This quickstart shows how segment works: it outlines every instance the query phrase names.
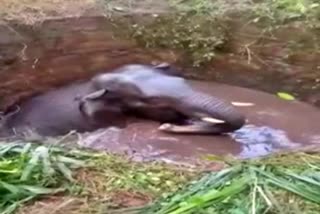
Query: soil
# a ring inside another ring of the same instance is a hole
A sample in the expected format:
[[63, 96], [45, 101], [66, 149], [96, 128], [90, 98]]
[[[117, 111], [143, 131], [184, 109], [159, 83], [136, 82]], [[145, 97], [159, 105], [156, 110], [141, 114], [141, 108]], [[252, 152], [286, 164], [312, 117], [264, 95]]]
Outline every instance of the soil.
[[0, 71], [1, 78], [0, 91], [0, 109], [5, 110], [9, 106], [22, 99], [41, 92], [72, 82], [89, 78], [99, 72], [111, 70], [123, 64], [138, 63], [151, 63], [155, 61], [170, 61], [169, 56], [163, 52], [155, 52], [147, 51], [132, 42], [116, 37], [112, 31], [114, 25], [102, 17], [85, 17], [80, 19], [76, 18], [44, 21], [39, 27], [31, 27], [23, 25], [15, 25], [14, 33], [3, 25], [1, 29], [0, 40], [0, 64], [2, 65]]
[[[73, 82], [87, 79], [100, 72], [110, 71], [120, 65], [134, 63], [150, 63], [168, 62], [183, 71], [187, 77], [200, 80], [213, 81], [265, 91], [273, 94], [279, 91], [289, 92], [299, 99], [320, 107], [320, 34], [318, 29], [310, 30], [298, 22], [293, 22], [289, 25], [269, 29], [264, 25], [254, 23], [235, 15], [223, 23], [227, 28], [228, 43], [215, 53], [215, 58], [201, 67], [193, 67], [192, 62], [184, 50], [170, 47], [156, 46], [146, 48], [146, 41], [142, 42], [131, 37], [133, 25], [150, 26], [159, 17], [174, 13], [168, 0], [136, 0], [132, 1], [122, 0], [105, 1], [101, 0], [81, 0], [81, 4], [76, 0], [22, 0], [5, 0], [1, 2], [0, 19], [0, 112], [8, 110], [12, 105], [32, 96]], [[88, 201], [82, 198], [51, 197], [46, 200], [41, 201], [21, 209], [19, 213], [43, 213], [49, 209], [53, 213], [78, 213], [79, 209], [91, 211], [93, 203], [88, 208]], [[112, 199], [113, 203], [121, 207], [140, 206], [150, 201], [148, 197], [137, 193], [117, 192]], [[238, 8], [243, 8], [243, 3], [250, 2], [243, 0], [222, 1]], [[231, 146], [235, 153], [242, 152], [238, 144], [235, 148]], [[218, 170], [220, 166], [211, 166], [208, 170]], [[302, 132], [292, 129], [291, 131], [303, 136]], [[188, 20], [183, 20], [184, 25], [190, 24]], [[163, 40], [169, 40], [173, 38], [159, 37]], [[142, 133], [140, 139], [149, 134]], [[318, 111], [312, 108], [311, 114]], [[170, 29], [176, 29], [169, 24]], [[308, 117], [302, 121], [309, 121]], [[147, 150], [148, 155], [153, 155]], [[250, 154], [257, 152], [252, 150]]]
[[[149, 30], [153, 27], [166, 29], [166, 23], [161, 26], [152, 24], [164, 16], [171, 16], [172, 9], [167, 1], [135, 1], [131, 4], [123, 1], [110, 1], [108, 5], [107, 16], [102, 16], [100, 10], [93, 10], [96, 15], [67, 18], [58, 17], [63, 14], [58, 15], [53, 19], [46, 19], [31, 25], [17, 20], [8, 20], [0, 26], [0, 74], [1, 78], [0, 91], [0, 111], [6, 111], [15, 104], [34, 95], [74, 82], [85, 80], [100, 72], [106, 72], [125, 64], [136, 63], [151, 64], [163, 62], [168, 62], [184, 73], [185, 77], [209, 81], [213, 81], [260, 90], [272, 93], [283, 91], [289, 92], [301, 99], [313, 104], [319, 104], [320, 71], [319, 58], [319, 40], [314, 31], [300, 30], [301, 25], [292, 25], [264, 32], [258, 24], [244, 24], [246, 20], [235, 15], [229, 21], [223, 21], [223, 25], [229, 25], [226, 34], [228, 41], [216, 54], [212, 60], [196, 68], [187, 52], [178, 48], [162, 47], [157, 46], [157, 40], [160, 35], [150, 32], [154, 39], [155, 46], [147, 48], [141, 45], [141, 39], [147, 41], [143, 36], [138, 39], [130, 36], [138, 29], [132, 27], [133, 25], [144, 26]], [[161, 37], [163, 42], [171, 38]], [[186, 30], [178, 25], [177, 29]], [[260, 102], [258, 96], [256, 102]], [[183, 26], [188, 26], [183, 22]]]
[[[42, 5], [37, 2], [19, 5], [19, 11], [23, 14], [39, 14], [39, 11], [27, 10], [27, 8], [37, 7], [43, 10], [41, 14], [49, 14], [46, 18], [39, 19], [36, 23], [25, 22], [18, 17], [8, 16], [10, 10], [3, 16], [5, 21], [0, 26], [0, 72], [1, 76], [0, 95], [0, 111], [5, 109], [21, 99], [43, 91], [75, 81], [88, 78], [99, 72], [111, 70], [117, 66], [129, 63], [148, 63], [166, 61], [178, 67], [190, 78], [212, 80], [233, 85], [242, 86], [274, 93], [281, 91], [286, 91], [311, 104], [320, 105], [319, 83], [320, 79], [319, 50], [320, 44], [318, 35], [316, 30], [301, 30], [301, 23], [293, 23], [287, 26], [269, 30], [258, 24], [248, 24], [246, 19], [235, 15], [231, 19], [224, 23], [228, 29], [228, 41], [222, 51], [218, 51], [212, 61], [200, 68], [192, 67], [190, 60], [182, 50], [160, 47], [146, 48], [134, 39], [128, 39], [132, 32], [132, 25], [136, 24], [149, 26], [159, 16], [165, 16], [173, 11], [168, 1], [110, 1], [102, 7], [101, 2], [87, 0], [85, 5], [80, 8], [70, 8], [74, 1], [70, 0], [60, 5], [65, 10], [60, 10], [46, 1]], [[9, 5], [14, 5], [14, 1], [7, 0], [5, 5], [13, 10]], [[61, 12], [53, 16], [49, 16], [54, 9]], [[89, 13], [84, 8], [91, 8]], [[64, 18], [69, 14], [72, 18]], [[161, 40], [171, 40], [165, 37]]]

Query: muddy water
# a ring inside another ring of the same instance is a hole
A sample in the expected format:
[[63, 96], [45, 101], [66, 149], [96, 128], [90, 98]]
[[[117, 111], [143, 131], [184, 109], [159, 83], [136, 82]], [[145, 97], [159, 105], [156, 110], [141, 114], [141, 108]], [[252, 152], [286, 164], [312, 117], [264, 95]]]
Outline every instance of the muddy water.
[[[119, 37], [114, 31], [117, 27], [103, 17], [84, 17], [73, 19], [49, 20], [40, 25], [32, 27], [13, 24], [9, 26], [0, 26], [0, 78], [0, 111], [23, 98], [78, 80], [86, 79], [99, 72], [109, 70], [127, 63], [150, 63], [154, 61], [166, 61], [171, 63], [184, 62], [183, 57], [173, 50], [145, 50], [133, 42]], [[155, 122], [136, 120], [131, 120], [126, 129], [112, 128], [99, 130], [93, 133], [84, 135], [79, 144], [83, 146], [98, 149], [105, 149], [117, 152], [127, 152], [132, 153], [141, 158], [150, 159], [154, 158], [174, 161], [189, 160], [204, 154], [232, 154], [242, 157], [251, 157], [268, 154], [278, 149], [295, 147], [319, 142], [320, 129], [316, 123], [320, 118], [318, 110], [303, 103], [283, 101], [272, 95], [252, 90], [210, 83], [199, 84], [194, 82], [195, 86], [216, 96], [233, 101], [255, 103], [253, 107], [238, 107], [247, 115], [249, 122], [247, 126], [229, 136], [192, 136], [163, 134], [156, 129], [160, 125]], [[298, 37], [299, 28], [293, 33], [293, 29], [285, 30], [283, 35], [277, 35], [277, 42], [271, 40], [250, 49], [257, 55], [256, 59], [249, 63], [247, 56], [240, 55], [244, 44], [251, 44], [254, 36], [261, 33], [256, 28], [252, 30], [245, 28], [238, 30], [233, 26], [233, 41], [229, 52], [218, 55], [211, 66], [201, 71], [193, 68], [188, 70], [186, 65], [177, 63], [182, 68], [200, 79], [216, 80], [234, 85], [243, 86], [268, 91], [273, 93], [280, 90], [291, 91], [302, 91], [305, 99], [315, 104], [320, 100], [318, 87], [319, 67], [319, 53], [300, 50], [293, 53], [291, 49], [284, 47], [289, 36], [292, 41]], [[316, 42], [310, 39], [312, 48]], [[251, 35], [242, 36], [244, 32]]]
[[241, 158], [248, 158], [266, 155], [279, 150], [296, 148], [319, 143], [320, 135], [320, 128], [317, 121], [320, 121], [320, 111], [316, 108], [306, 104], [296, 101], [286, 101], [269, 94], [248, 89], [209, 82], [191, 81], [192, 85], [196, 88], [202, 91], [229, 101], [249, 103], [253, 103], [253, 106], [247, 106], [237, 107], [248, 117], [248, 124], [241, 129], [231, 134], [223, 136], [212, 136], [169, 134], [161, 132], [157, 130], [159, 123], [147, 121], [133, 120], [129, 123], [125, 129], [109, 128], [110, 129], [99, 130], [94, 134], [90, 134], [78, 143], [83, 146], [98, 149], [104, 149], [113, 151], [134, 153], [138, 157], [145, 159], [160, 159], [168, 161], [191, 161], [202, 156], [211, 154], [218, 155], [232, 154]]

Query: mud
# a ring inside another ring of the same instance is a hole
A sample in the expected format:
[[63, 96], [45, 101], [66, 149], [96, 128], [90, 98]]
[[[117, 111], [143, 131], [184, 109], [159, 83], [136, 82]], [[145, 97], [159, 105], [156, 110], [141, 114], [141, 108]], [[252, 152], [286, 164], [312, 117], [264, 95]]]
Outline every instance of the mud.
[[0, 111], [4, 111], [10, 106], [15, 103], [39, 93], [80, 80], [85, 80], [98, 73], [113, 69], [124, 64], [137, 63], [168, 62], [172, 62], [170, 51], [166, 50], [156, 52], [144, 49], [135, 44], [135, 42], [118, 36], [121, 27], [114, 24], [115, 23], [104, 17], [83, 17], [81, 18], [74, 18], [50, 20], [45, 21], [41, 24], [33, 26], [28, 26], [17, 23], [10, 23], [7, 25], [0, 25]]
[[281, 91], [292, 93], [300, 99], [312, 104], [320, 105], [319, 84], [319, 40], [317, 32], [301, 31], [299, 27], [293, 26], [279, 29], [274, 32], [266, 32], [262, 33], [258, 26], [250, 25], [243, 25], [244, 20], [234, 17], [230, 23], [230, 37], [226, 48], [221, 52], [217, 52], [215, 58], [205, 68], [190, 68], [190, 64], [183, 51], [160, 47], [152, 48], [141, 47], [133, 38], [129, 39], [131, 31], [130, 27], [136, 23], [151, 22], [156, 19], [151, 13], [140, 13], [134, 15], [124, 14], [110, 18], [98, 16], [47, 20], [37, 25], [31, 26], [13, 22], [0, 25], [0, 111], [4, 110], [15, 102], [41, 92], [79, 80], [84, 80], [98, 73], [129, 63], [146, 63], [166, 61], [178, 67], [188, 76], [196, 79], [217, 81], [222, 83], [251, 88], [274, 93]]
[[[228, 84], [257, 89], [273, 93], [280, 91], [292, 91], [302, 99], [314, 104], [319, 103], [319, 53], [313, 49], [320, 43], [312, 34], [301, 32], [296, 28], [286, 29], [270, 37], [261, 36], [259, 29], [237, 23], [232, 28], [232, 37], [227, 52], [218, 54], [211, 64], [203, 68], [190, 68], [180, 51], [162, 48], [147, 49], [138, 45], [135, 41], [121, 36], [127, 30], [113, 20], [100, 16], [50, 20], [34, 26], [28, 26], [18, 23], [9, 23], [0, 27], [0, 112], [17, 103], [37, 94], [65, 85], [89, 78], [98, 73], [108, 71], [125, 64], [140, 63], [168, 62], [177, 66], [190, 77], [209, 81], [213, 80]], [[168, 161], [187, 161], [206, 154], [216, 154], [220, 155], [231, 154], [241, 157], [252, 157], [269, 154], [280, 149], [294, 148], [311, 144], [318, 144], [320, 140], [320, 130], [316, 123], [320, 118], [318, 109], [301, 102], [281, 100], [273, 95], [253, 90], [211, 83], [198, 84], [194, 82], [195, 86], [216, 96], [232, 101], [255, 103], [250, 107], [238, 107], [248, 116], [249, 122], [247, 126], [228, 136], [192, 136], [165, 134], [157, 130], [159, 124], [154, 122], [130, 119], [125, 129], [113, 128], [97, 130], [96, 132], [84, 134], [78, 142], [79, 145], [96, 149], [106, 149], [110, 151], [132, 153], [138, 158], [147, 159], [164, 159]], [[300, 51], [287, 47], [288, 35], [292, 44], [296, 41], [296, 36], [308, 41], [305, 48], [294, 47]], [[150, 21], [155, 17], [149, 14], [142, 19]], [[126, 19], [123, 23], [130, 25], [134, 23], [131, 19]]]
[[209, 82], [192, 81], [193, 86], [205, 92], [226, 100], [234, 102], [253, 103], [253, 106], [247, 106], [237, 107], [248, 116], [248, 122], [246, 126], [235, 132], [225, 136], [182, 135], [176, 134], [168, 134], [157, 130], [159, 123], [139, 120], [131, 120], [125, 129], [111, 128], [97, 131], [88, 135], [78, 142], [82, 146], [95, 149], [129, 153], [143, 160], [163, 160], [171, 162], [185, 162], [192, 161], [203, 156], [212, 154], [217, 155], [223, 155], [230, 154], [242, 158], [249, 158], [266, 155], [276, 151], [280, 151], [284, 149], [292, 149], [318, 143], [320, 136], [320, 127], [316, 125], [320, 117], [320, 111], [316, 108], [309, 105], [296, 101], [286, 101], [269, 94], [248, 89]]

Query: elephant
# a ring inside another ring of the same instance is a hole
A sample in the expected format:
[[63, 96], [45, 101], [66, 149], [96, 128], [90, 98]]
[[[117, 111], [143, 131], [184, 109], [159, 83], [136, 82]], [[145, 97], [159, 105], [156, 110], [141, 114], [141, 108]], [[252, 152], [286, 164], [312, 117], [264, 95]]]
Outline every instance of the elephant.
[[[245, 116], [236, 109], [233, 105], [215, 97], [193, 89], [187, 82], [185, 78], [175, 74], [168, 74], [162, 69], [161, 73], [158, 68], [153, 66], [138, 64], [131, 64], [120, 67], [109, 73], [104, 73], [96, 76], [91, 79], [92, 86], [96, 91], [81, 98], [80, 106], [80, 110], [86, 117], [90, 118], [95, 111], [108, 105], [108, 98], [109, 94], [116, 94], [115, 96], [122, 98], [121, 107], [125, 114], [138, 115], [148, 119], [165, 122], [158, 128], [163, 131], [173, 133], [198, 134], [222, 134], [235, 131], [241, 128], [245, 123]], [[171, 65], [161, 65], [166, 69]]]
[[[244, 123], [244, 117], [230, 105], [214, 97], [192, 90], [180, 73], [167, 64], [163, 63], [156, 65], [138, 65], [132, 64], [121, 67], [111, 72], [105, 72], [97, 75], [88, 81], [76, 83], [41, 94], [21, 103], [19, 111], [5, 117], [0, 128], [0, 136], [13, 135], [18, 133], [28, 132], [29, 129], [45, 136], [53, 136], [66, 134], [72, 130], [80, 132], [92, 131], [100, 128], [112, 126], [122, 127], [126, 126], [126, 118], [134, 116], [145, 118], [165, 123], [158, 129], [174, 133], [211, 133], [218, 134], [233, 131], [242, 127]], [[110, 77], [120, 77], [119, 81], [115, 84], [110, 81]], [[212, 116], [226, 123], [211, 124], [216, 121]], [[127, 79], [131, 81], [129, 85], [122, 81]], [[187, 109], [184, 103], [189, 99]], [[184, 124], [189, 121], [189, 125]]]
[[73, 130], [80, 132], [93, 131], [99, 128], [110, 126], [124, 127], [125, 121], [119, 108], [112, 103], [112, 99], [109, 99], [109, 105], [98, 111], [89, 120], [83, 116], [79, 110], [79, 101], [76, 97], [92, 92], [90, 82], [82, 82], [80, 83], [76, 83], [38, 95], [20, 103], [18, 109], [12, 113], [4, 116], [1, 122], [0, 129], [0, 137], [9, 137], [28, 134], [30, 132], [34, 132], [42, 136], [53, 136], [64, 135]]
[[[12, 112], [5, 115], [0, 115], [0, 137], [10, 137], [14, 135], [24, 135], [31, 131], [43, 136], [52, 136], [63, 135], [73, 130], [80, 132], [94, 131], [99, 128], [107, 127], [111, 126], [122, 127], [126, 126], [126, 120], [127, 116], [123, 114], [124, 99], [119, 94], [113, 93], [108, 93], [105, 97], [107, 100], [102, 105], [97, 102], [95, 107], [96, 111], [87, 118], [79, 109], [80, 100], [79, 98], [94, 92], [97, 91], [91, 81], [86, 81], [76, 82], [70, 85], [48, 91], [44, 93], [35, 96], [25, 101], [18, 103], [18, 108], [12, 110]], [[149, 65], [152, 67], [158, 72], [170, 76], [181, 76], [181, 73], [173, 69], [166, 63], [161, 63], [156, 65]]]
[[[155, 108], [162, 103], [154, 102], [158, 105], [150, 105], [142, 99], [138, 101], [133, 95], [131, 104], [116, 91], [108, 91], [102, 90], [101, 96], [97, 96], [97, 85], [93, 84], [96, 77], [105, 75], [101, 73], [89, 80], [76, 83], [46, 92], [30, 99], [19, 103], [19, 108], [13, 110], [11, 114], [4, 115], [0, 132], [1, 137], [11, 136], [22, 132], [27, 128], [35, 129], [40, 135], [49, 136], [63, 135], [73, 130], [80, 132], [91, 132], [81, 134], [81, 138], [77, 138], [75, 142], [82, 147], [112, 152], [129, 153], [148, 159], [175, 161], [180, 161], [184, 162], [188, 159], [214, 154], [219, 155], [232, 154], [236, 156], [255, 157], [267, 154], [282, 149], [313, 144], [318, 145], [320, 138], [320, 127], [316, 124], [320, 119], [320, 110], [296, 100], [290, 101], [280, 99], [274, 95], [239, 87], [210, 82], [191, 80], [185, 80], [195, 91], [213, 96], [231, 103], [253, 103], [248, 107], [239, 107], [239, 111], [246, 116], [247, 124], [242, 128], [224, 136], [216, 135], [187, 135], [182, 132], [174, 135], [169, 132], [158, 131], [159, 122], [151, 120], [132, 118], [128, 111], [133, 114], [138, 111], [147, 118], [155, 115], [151, 111], [156, 110], [163, 114], [159, 119], [176, 123], [175, 119], [182, 120], [181, 124], [184, 124], [184, 120], [190, 118], [167, 106], [159, 109]], [[159, 73], [171, 77], [184, 76], [173, 72], [168, 66], [163, 65], [159, 67], [149, 65]], [[94, 111], [86, 116], [82, 111], [90, 105]], [[164, 109], [166, 108], [171, 111], [169, 115]], [[89, 99], [81, 103], [87, 95]], [[93, 102], [96, 95], [98, 102]], [[106, 100], [101, 99], [102, 94]], [[210, 129], [211, 124], [207, 124]]]
[[199, 135], [197, 134], [187, 135], [183, 133], [172, 134], [169, 132], [163, 132], [158, 130], [159, 122], [151, 120], [143, 120], [132, 118], [124, 129], [111, 128], [98, 130], [95, 132], [86, 134], [81, 141], [77, 141], [78, 145], [87, 148], [132, 155], [139, 160], [147, 160], [168, 161], [169, 163], [190, 164], [196, 164], [200, 161], [206, 159], [206, 156], [217, 155], [231, 155], [241, 158], [251, 158], [260, 157], [271, 153], [313, 146], [319, 147], [320, 137], [320, 126], [317, 125], [320, 118], [320, 111], [316, 107], [300, 102], [297, 100], [290, 101], [282, 99], [275, 95], [247, 88], [233, 86], [212, 82], [192, 80], [186, 80], [194, 89], [228, 101], [237, 105], [239, 110], [245, 115], [248, 121], [245, 126], [240, 129], [225, 135]]

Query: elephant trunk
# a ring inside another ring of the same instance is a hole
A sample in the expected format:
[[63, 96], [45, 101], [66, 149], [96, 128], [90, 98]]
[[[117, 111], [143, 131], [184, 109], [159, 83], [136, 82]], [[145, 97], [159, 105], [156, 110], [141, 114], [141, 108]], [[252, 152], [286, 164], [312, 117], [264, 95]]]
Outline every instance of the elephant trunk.
[[179, 110], [188, 116], [200, 118], [205, 122], [204, 118], [207, 118], [208, 120], [213, 119], [211, 120], [217, 119], [223, 121], [223, 123], [212, 124], [212, 132], [231, 132], [241, 128], [245, 123], [245, 118], [243, 114], [238, 111], [230, 102], [230, 104], [222, 100], [201, 92], [193, 91], [187, 96], [184, 96], [180, 101], [179, 106]]

